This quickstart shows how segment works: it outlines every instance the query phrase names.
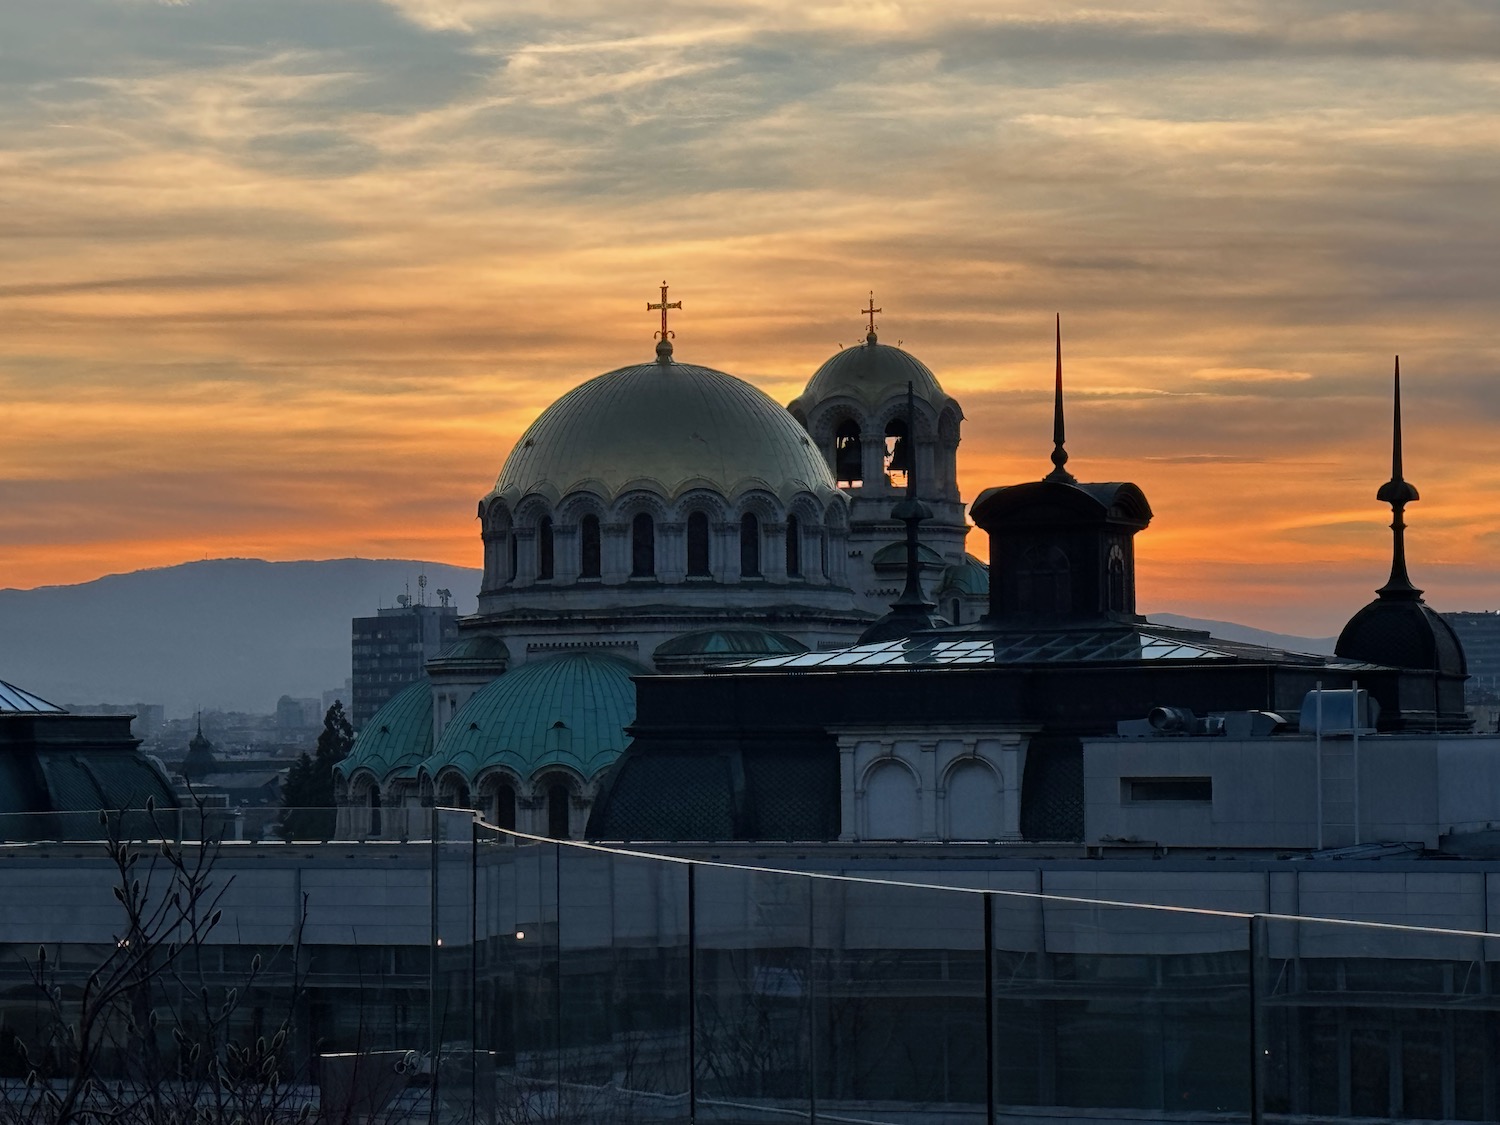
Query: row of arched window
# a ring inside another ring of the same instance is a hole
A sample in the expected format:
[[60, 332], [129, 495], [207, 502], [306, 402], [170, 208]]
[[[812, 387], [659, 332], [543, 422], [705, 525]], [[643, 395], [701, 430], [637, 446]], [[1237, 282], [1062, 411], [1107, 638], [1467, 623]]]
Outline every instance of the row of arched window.
[[[657, 574], [655, 521], [649, 513], [641, 512], [632, 517], [630, 533], [630, 578], [653, 578]], [[700, 510], [689, 514], [686, 524], [686, 545], [687, 577], [712, 578], [710, 556], [710, 524], [708, 515]], [[762, 530], [759, 516], [747, 512], [741, 516], [739, 527], [740, 577], [745, 578], [762, 577]], [[579, 577], [584, 580], [601, 578], [601, 524], [597, 515], [587, 514], [581, 520], [579, 526], [580, 564]], [[556, 575], [555, 529], [551, 517], [544, 517], [538, 522], [536, 534], [537, 580], [550, 582]], [[784, 532], [785, 570], [788, 577], [802, 577], [802, 527], [797, 515], [788, 515]], [[518, 574], [518, 538], [513, 530], [509, 536], [509, 574]], [[826, 543], [823, 567], [826, 576]]]

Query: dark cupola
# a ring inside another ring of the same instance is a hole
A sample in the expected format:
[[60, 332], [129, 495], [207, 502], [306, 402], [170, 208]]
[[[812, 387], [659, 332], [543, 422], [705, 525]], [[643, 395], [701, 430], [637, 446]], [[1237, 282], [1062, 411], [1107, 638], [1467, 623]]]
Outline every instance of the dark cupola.
[[1142, 491], [1134, 483], [1081, 483], [1067, 470], [1059, 316], [1057, 334], [1052, 471], [1041, 480], [982, 491], [970, 508], [974, 522], [990, 536], [990, 608], [987, 623], [1006, 627], [1045, 628], [1089, 622], [1135, 622], [1141, 620], [1136, 614], [1133, 536], [1148, 525], [1153, 514]]
[[[1414, 586], [1408, 574], [1404, 538], [1404, 506], [1419, 499], [1418, 490], [1403, 478], [1402, 430], [1399, 361], [1397, 356], [1394, 378], [1392, 477], [1378, 490], [1377, 499], [1392, 506], [1393, 555], [1390, 575], [1373, 600], [1351, 618], [1339, 636], [1335, 654], [1346, 659], [1433, 674], [1431, 700], [1401, 699], [1397, 709], [1408, 718], [1403, 725], [1414, 729], [1429, 725], [1426, 713], [1430, 712], [1430, 722], [1441, 728], [1469, 725], [1463, 718], [1463, 682], [1467, 677], [1466, 660], [1462, 645], [1452, 627], [1422, 600], [1422, 590]], [[1390, 712], [1392, 703], [1382, 700], [1382, 707]]]
[[217, 763], [212, 742], [205, 736], [201, 727], [201, 711], [198, 716], [196, 734], [190, 741], [188, 751], [181, 768], [182, 776], [191, 781], [199, 781], [215, 771]]

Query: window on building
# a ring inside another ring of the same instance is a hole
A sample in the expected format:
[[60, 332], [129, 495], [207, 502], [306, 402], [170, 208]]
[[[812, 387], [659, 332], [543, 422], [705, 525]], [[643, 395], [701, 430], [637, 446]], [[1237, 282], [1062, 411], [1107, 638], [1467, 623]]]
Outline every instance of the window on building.
[[801, 573], [801, 533], [800, 522], [795, 515], [790, 515], [787, 520], [786, 529], [785, 554], [786, 572], [789, 577], [799, 577]]
[[710, 577], [710, 557], [709, 520], [706, 513], [698, 511], [690, 514], [687, 521], [687, 576], [692, 577]]
[[1208, 803], [1212, 801], [1212, 779], [1208, 777], [1135, 777], [1121, 779], [1122, 800], [1133, 803], [1146, 802], [1185, 802]]
[[1032, 548], [1023, 555], [1017, 568], [1017, 599], [1019, 612], [1064, 616], [1072, 612], [1071, 572], [1068, 557], [1060, 548], [1054, 546], [1045, 548]]
[[570, 795], [568, 786], [561, 782], [555, 782], [547, 788], [548, 837], [555, 839], [570, 839], [569, 809]]
[[554, 576], [554, 536], [552, 520], [548, 517], [543, 517], [537, 527], [538, 575], [539, 580], [551, 580]]
[[885, 461], [884, 468], [893, 485], [905, 487], [911, 467], [913, 449], [909, 440], [907, 423], [904, 418], [895, 418], [887, 424], [885, 432]]
[[508, 564], [507, 581], [514, 581], [518, 572], [518, 538], [514, 531], [508, 533]]
[[580, 576], [584, 578], [599, 578], [601, 571], [601, 540], [599, 519], [593, 515], [585, 515], [580, 524]]
[[655, 577], [654, 521], [648, 513], [638, 513], [632, 521], [632, 577]]
[[1126, 598], [1125, 564], [1122, 547], [1118, 544], [1114, 544], [1110, 547], [1107, 566], [1108, 600], [1107, 609], [1112, 612], [1126, 612]]
[[838, 483], [859, 484], [862, 480], [862, 439], [859, 424], [852, 420], [846, 420], [837, 427], [834, 444], [835, 476]]
[[744, 513], [740, 525], [740, 571], [742, 577], [757, 577], [761, 576], [760, 555], [760, 531], [758, 518], [752, 513]]
[[516, 829], [516, 791], [508, 782], [501, 782], [494, 791], [492, 815], [494, 824], [500, 828], [512, 831]]

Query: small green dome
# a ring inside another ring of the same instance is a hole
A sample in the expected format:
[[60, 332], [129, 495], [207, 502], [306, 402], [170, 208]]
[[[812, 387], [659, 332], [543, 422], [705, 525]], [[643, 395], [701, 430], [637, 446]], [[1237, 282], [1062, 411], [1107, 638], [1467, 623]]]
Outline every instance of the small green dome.
[[526, 779], [547, 765], [566, 765], [588, 780], [612, 763], [623, 751], [628, 739], [625, 729], [634, 719], [636, 700], [633, 678], [645, 670], [617, 657], [579, 651], [528, 663], [502, 676], [475, 694], [447, 724], [437, 750], [421, 767], [432, 778], [451, 766], [472, 783], [485, 768], [502, 765]]
[[812, 377], [799, 401], [817, 402], [841, 395], [849, 395], [873, 406], [893, 396], [904, 394], [910, 381], [916, 395], [939, 408], [949, 400], [932, 371], [918, 359], [900, 348], [878, 343], [872, 331], [864, 344], [841, 350], [826, 361]]
[[971, 554], [966, 554], [964, 563], [947, 567], [939, 593], [953, 592], [962, 595], [987, 596], [989, 592], [989, 569], [986, 564]]
[[658, 646], [653, 655], [654, 661], [660, 671], [694, 671], [710, 665], [774, 656], [793, 655], [808, 651], [807, 646], [790, 636], [772, 630], [753, 627], [730, 627], [695, 631], [671, 639]]
[[461, 673], [467, 671], [499, 675], [505, 670], [510, 658], [509, 648], [501, 638], [486, 633], [463, 633], [427, 664], [430, 671]]
[[394, 776], [414, 777], [418, 767], [432, 752], [432, 694], [430, 680], [422, 678], [400, 691], [381, 707], [358, 734], [348, 755], [333, 768], [346, 779], [357, 770], [368, 769], [383, 783]]

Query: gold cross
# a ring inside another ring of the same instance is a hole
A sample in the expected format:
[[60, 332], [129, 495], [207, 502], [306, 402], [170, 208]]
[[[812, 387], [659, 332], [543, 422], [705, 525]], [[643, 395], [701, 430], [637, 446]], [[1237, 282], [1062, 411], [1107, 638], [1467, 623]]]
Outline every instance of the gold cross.
[[872, 335], [876, 329], [874, 314], [884, 311], [882, 308], [878, 308], [873, 305], [873, 290], [870, 295], [869, 307], [860, 311], [869, 316], [869, 331]]
[[668, 286], [665, 280], [661, 286], [661, 301], [657, 303], [647, 303], [647, 311], [661, 310], [661, 328], [659, 333], [654, 333], [653, 336], [664, 340], [670, 337], [675, 337], [675, 333], [668, 331], [668, 309], [682, 309], [682, 301], [672, 302], [667, 302]]

